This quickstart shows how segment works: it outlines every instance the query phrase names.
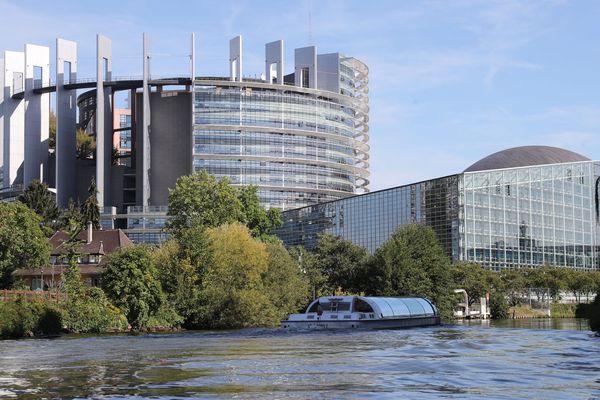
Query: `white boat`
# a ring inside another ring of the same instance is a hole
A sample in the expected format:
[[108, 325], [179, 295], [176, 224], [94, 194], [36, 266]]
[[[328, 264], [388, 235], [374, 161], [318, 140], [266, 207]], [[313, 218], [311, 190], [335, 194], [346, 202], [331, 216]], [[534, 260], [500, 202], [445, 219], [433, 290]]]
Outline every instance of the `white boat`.
[[428, 300], [424, 298], [390, 297], [340, 296], [325, 296], [317, 299], [310, 304], [305, 313], [288, 315], [288, 319], [281, 321], [281, 327], [285, 329], [348, 329], [359, 328], [388, 329], [429, 326], [441, 324], [437, 308]]

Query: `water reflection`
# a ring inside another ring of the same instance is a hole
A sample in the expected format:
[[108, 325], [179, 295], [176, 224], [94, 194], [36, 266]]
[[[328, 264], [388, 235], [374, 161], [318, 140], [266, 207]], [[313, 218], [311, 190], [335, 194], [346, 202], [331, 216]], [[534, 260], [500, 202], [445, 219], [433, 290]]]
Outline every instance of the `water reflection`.
[[0, 341], [0, 398], [10, 397], [28, 399], [47, 397], [171, 398], [175, 397], [304, 398], [433, 398], [440, 397], [479, 398], [483, 396], [501, 398], [591, 398], [600, 396], [598, 377], [600, 361], [600, 339], [581, 329], [585, 326], [578, 320], [518, 320], [487, 323], [475, 322], [431, 328], [389, 331], [369, 331], [292, 333], [275, 330], [251, 330], [132, 336], [70, 337], [42, 340]]

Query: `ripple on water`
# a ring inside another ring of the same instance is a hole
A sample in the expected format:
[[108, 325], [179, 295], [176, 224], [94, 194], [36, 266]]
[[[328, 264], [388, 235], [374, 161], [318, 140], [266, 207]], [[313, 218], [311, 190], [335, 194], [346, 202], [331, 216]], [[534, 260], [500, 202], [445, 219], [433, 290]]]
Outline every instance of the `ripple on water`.
[[443, 397], [468, 398], [600, 398], [600, 340], [583, 331], [540, 329], [539, 324], [519, 328], [512, 323], [506, 328], [500, 327], [473, 324], [391, 331], [313, 332], [298, 333], [267, 329], [157, 334], [134, 336], [116, 335], [2, 342], [0, 349], [0, 397], [34, 398], [38, 397], [153, 398], [228, 397], [251, 398], [396, 398], [400, 396], [419, 399]]

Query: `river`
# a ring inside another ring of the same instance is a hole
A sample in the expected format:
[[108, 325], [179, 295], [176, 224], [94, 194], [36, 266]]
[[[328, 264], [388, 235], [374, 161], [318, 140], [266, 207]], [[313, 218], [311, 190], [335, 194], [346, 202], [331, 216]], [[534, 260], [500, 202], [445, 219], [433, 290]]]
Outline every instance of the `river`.
[[0, 398], [165, 398], [317, 398], [321, 399], [356, 398], [396, 399], [400, 397], [414, 399], [449, 398], [543, 399], [566, 398], [591, 399], [600, 398], [600, 338], [593, 337], [584, 320], [512, 320], [401, 330], [293, 333], [269, 329], [253, 329], [232, 331], [189, 332], [170, 334], [79, 336], [73, 335], [52, 339], [32, 339], [0, 342]]

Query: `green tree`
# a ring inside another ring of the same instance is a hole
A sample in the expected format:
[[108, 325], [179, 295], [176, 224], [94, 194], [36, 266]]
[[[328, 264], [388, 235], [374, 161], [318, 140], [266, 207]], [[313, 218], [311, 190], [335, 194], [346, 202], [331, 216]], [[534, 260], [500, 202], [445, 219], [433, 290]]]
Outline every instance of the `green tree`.
[[372, 268], [369, 273], [375, 284], [371, 286], [377, 295], [394, 296], [412, 296], [425, 297], [433, 301], [438, 308], [443, 318], [451, 318], [454, 301], [453, 287], [451, 273], [451, 264], [439, 243], [432, 229], [422, 225], [410, 224], [401, 227], [376, 251], [371, 261]]
[[318, 268], [327, 279], [327, 284], [330, 289], [335, 290], [340, 289], [344, 292], [354, 293], [358, 293], [364, 290], [365, 270], [369, 255], [366, 249], [340, 237], [327, 234], [323, 234], [319, 236], [315, 250], [316, 268]]
[[309, 298], [309, 291], [307, 279], [303, 275], [300, 269], [298, 262], [292, 258], [290, 254], [281, 243], [267, 243], [266, 248], [268, 255], [268, 267], [262, 278], [265, 290], [271, 303], [276, 311], [277, 320], [284, 319], [288, 314], [298, 312], [307, 302]]
[[77, 129], [76, 134], [76, 159], [93, 159], [95, 155], [96, 145], [95, 140], [93, 136], [88, 134], [82, 129]]
[[578, 303], [581, 303], [583, 297], [588, 297], [593, 294], [596, 290], [596, 284], [593, 273], [586, 271], [579, 271], [573, 270], [569, 272], [567, 284], [568, 289], [572, 292]]
[[53, 195], [49, 190], [48, 185], [37, 180], [33, 180], [30, 184], [18, 198], [19, 201], [26, 205], [36, 213], [41, 218], [42, 228], [48, 236], [54, 232], [58, 225], [57, 221], [59, 216], [59, 212]]
[[153, 258], [158, 270], [160, 283], [167, 302], [172, 309], [187, 322], [188, 322], [196, 310], [196, 306], [198, 301], [200, 285], [200, 277], [195, 265], [175, 239], [171, 239], [152, 252]]
[[248, 227], [253, 237], [262, 238], [268, 235], [272, 229], [280, 226], [282, 222], [281, 211], [278, 209], [269, 209], [268, 211], [260, 204], [260, 200], [257, 193], [257, 186], [252, 185], [239, 188], [239, 198], [243, 214], [241, 222], [245, 223]]
[[494, 273], [486, 269], [475, 263], [465, 262], [460, 262], [455, 264], [452, 270], [453, 280], [456, 287], [463, 289], [467, 292], [469, 305], [470, 306], [491, 291], [494, 284], [495, 279]]
[[173, 217], [167, 222], [167, 229], [177, 236], [179, 231], [194, 224], [206, 227], [216, 227], [223, 224], [243, 220], [242, 206], [238, 196], [238, 190], [229, 184], [229, 180], [225, 178], [220, 180], [204, 171], [200, 171], [188, 176], [183, 176], [178, 179], [174, 188], [169, 190], [168, 204], [169, 208], [169, 215]]
[[328, 286], [328, 279], [318, 267], [317, 258], [314, 253], [310, 252], [301, 246], [296, 246], [289, 249], [290, 256], [297, 261], [301, 272], [307, 281], [311, 299], [313, 300], [319, 297], [328, 295], [332, 293], [332, 289]]
[[214, 262], [207, 266], [202, 281], [199, 309], [198, 323], [205, 327], [218, 328], [238, 328], [254, 326], [271, 325], [276, 323], [278, 314], [265, 293], [262, 277], [268, 270], [267, 253], [265, 244], [253, 238], [246, 227], [238, 223], [208, 229], [207, 233]]
[[68, 203], [67, 208], [62, 210], [59, 220], [60, 228], [67, 231], [79, 230], [83, 229], [85, 224], [83, 216], [81, 212], [81, 206], [77, 203], [70, 199]]
[[516, 306], [520, 305], [521, 300], [525, 295], [527, 285], [526, 282], [526, 276], [521, 270], [505, 269], [500, 274], [502, 292], [506, 295], [509, 306]]
[[10, 287], [13, 281], [12, 273], [17, 269], [27, 267], [40, 267], [48, 264], [50, 255], [50, 245], [40, 226], [41, 219], [30, 209], [25, 205], [19, 202], [13, 203], [0, 203], [0, 289], [5, 289]]
[[144, 246], [131, 246], [119, 250], [108, 257], [105, 271], [102, 275], [102, 286], [106, 294], [113, 304], [120, 308], [124, 313], [133, 330], [137, 331], [146, 328], [150, 316], [154, 314], [159, 310], [163, 297], [157, 269], [148, 248]]
[[98, 194], [95, 178], [92, 177], [88, 191], [88, 197], [85, 202], [81, 206], [81, 216], [84, 228], [90, 221], [94, 229], [100, 229], [100, 211], [97, 198], [97, 192]]
[[48, 144], [50, 149], [54, 150], [56, 146], [56, 116], [54, 112], [50, 111], [49, 116], [49, 139]]

